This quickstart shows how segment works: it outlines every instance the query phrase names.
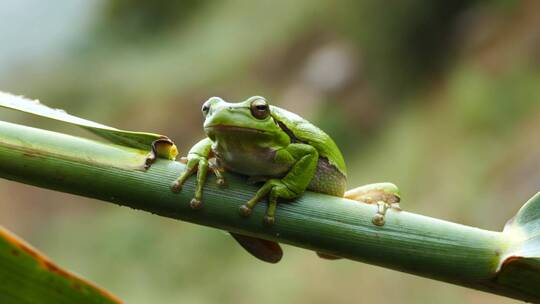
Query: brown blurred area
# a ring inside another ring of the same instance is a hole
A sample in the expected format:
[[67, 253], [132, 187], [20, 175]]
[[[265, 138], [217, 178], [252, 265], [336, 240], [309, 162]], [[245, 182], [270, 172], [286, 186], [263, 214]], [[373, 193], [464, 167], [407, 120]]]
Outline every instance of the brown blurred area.
[[[487, 229], [499, 230], [528, 198], [540, 189], [540, 1], [440, 1], [420, 0], [386, 1], [367, 0], [223, 1], [104, 1], [64, 0], [49, 4], [35, 0], [13, 1], [0, 0], [0, 90], [39, 99], [46, 104], [85, 118], [124, 129], [163, 133], [174, 139], [183, 154], [203, 135], [200, 105], [211, 95], [240, 101], [252, 95], [265, 95], [270, 102], [306, 117], [331, 135], [342, 149], [348, 164], [350, 187], [378, 181], [392, 181], [401, 187], [404, 210]], [[326, 261], [305, 250], [286, 246], [284, 259], [279, 265], [266, 265], [250, 257], [226, 235], [218, 231], [74, 196], [1, 180], [0, 224], [19, 234], [61, 264], [102, 285], [130, 303], [359, 303], [515, 303], [513, 300], [351, 261]], [[87, 134], [2, 109], [0, 119], [88, 136]]]

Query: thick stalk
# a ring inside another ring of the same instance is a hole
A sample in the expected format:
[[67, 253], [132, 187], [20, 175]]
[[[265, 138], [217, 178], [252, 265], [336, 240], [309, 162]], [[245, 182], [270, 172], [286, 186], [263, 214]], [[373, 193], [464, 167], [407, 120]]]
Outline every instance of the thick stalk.
[[226, 175], [228, 187], [222, 188], [216, 187], [215, 178], [210, 176], [204, 191], [204, 207], [200, 210], [193, 210], [188, 206], [194, 191], [194, 178], [190, 179], [179, 194], [170, 191], [170, 184], [184, 170], [184, 166], [178, 162], [159, 159], [146, 171], [139, 169], [147, 153], [143, 151], [4, 122], [0, 122], [0, 176], [7, 179], [102, 200], [147, 211], [159, 215], [293, 245], [414, 274], [520, 299], [539, 302], [540, 294], [499, 284], [496, 278], [499, 265], [511, 243], [508, 234], [483, 230], [402, 211], [388, 210], [385, 226], [380, 227], [372, 224], [371, 220], [376, 211], [375, 206], [336, 197], [309, 192], [293, 202], [280, 204], [276, 213], [276, 223], [271, 227], [263, 226], [264, 204], [257, 205], [251, 217], [245, 219], [238, 214], [239, 207], [255, 194], [256, 186], [247, 185], [243, 178], [233, 175]]

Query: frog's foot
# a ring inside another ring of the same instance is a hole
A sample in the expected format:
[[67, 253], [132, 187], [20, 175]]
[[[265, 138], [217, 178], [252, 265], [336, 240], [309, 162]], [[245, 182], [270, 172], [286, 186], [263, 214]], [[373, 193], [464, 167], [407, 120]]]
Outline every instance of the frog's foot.
[[213, 163], [204, 157], [196, 155], [192, 155], [187, 158], [183, 158], [179, 161], [186, 164], [186, 170], [171, 185], [171, 190], [176, 193], [181, 191], [183, 185], [190, 176], [197, 172], [197, 176], [196, 187], [194, 197], [190, 202], [190, 207], [193, 209], [199, 209], [203, 207], [202, 198], [202, 192], [208, 169], [211, 169], [216, 176], [218, 185], [224, 185], [225, 181], [219, 168]]
[[370, 204], [377, 204], [377, 212], [372, 219], [372, 223], [378, 226], [383, 226], [385, 222], [385, 216], [388, 209], [394, 209], [398, 211], [402, 211], [399, 205], [400, 199], [399, 189], [393, 183], [377, 183], [367, 185], [352, 189], [346, 192], [344, 196], [346, 198]]
[[261, 201], [265, 196], [268, 196], [268, 207], [265, 215], [263, 219], [263, 223], [269, 226], [273, 225], [275, 222], [275, 213], [277, 205], [277, 201], [279, 198], [290, 199], [299, 196], [287, 187], [281, 180], [277, 179], [270, 179], [259, 189], [253, 198], [249, 200], [246, 204], [242, 205], [239, 210], [240, 214], [245, 217], [250, 216], [255, 205]]

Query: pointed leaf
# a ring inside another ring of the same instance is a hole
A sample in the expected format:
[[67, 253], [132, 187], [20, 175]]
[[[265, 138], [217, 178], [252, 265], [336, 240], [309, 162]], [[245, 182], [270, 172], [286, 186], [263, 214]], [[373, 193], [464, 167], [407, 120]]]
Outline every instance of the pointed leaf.
[[11, 109], [55, 120], [67, 123], [81, 127], [113, 143], [126, 146], [149, 151], [154, 149], [158, 157], [169, 159], [174, 159], [178, 153], [175, 145], [169, 138], [163, 135], [143, 132], [137, 132], [121, 130], [71, 115], [60, 109], [54, 109], [42, 104], [37, 100], [32, 100], [0, 91], [0, 106]]
[[0, 226], [0, 303], [73, 303], [121, 303], [123, 302], [108, 292], [85, 280], [61, 268], [28, 244], [4, 228]]

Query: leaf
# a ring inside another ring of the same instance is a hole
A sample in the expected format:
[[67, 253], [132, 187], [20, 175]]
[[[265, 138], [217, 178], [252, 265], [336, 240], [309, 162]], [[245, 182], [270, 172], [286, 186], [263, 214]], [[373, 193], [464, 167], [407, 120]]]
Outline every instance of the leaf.
[[540, 192], [538, 192], [519, 210], [515, 217], [508, 222], [504, 229], [503, 234], [508, 238], [510, 246], [501, 260], [498, 273], [496, 277], [496, 281], [513, 289], [528, 293], [532, 296], [540, 297], [540, 288], [538, 288], [540, 283]]
[[67, 123], [81, 127], [113, 143], [139, 149], [150, 151], [155, 151], [157, 157], [174, 160], [178, 152], [174, 143], [167, 136], [152, 133], [128, 131], [118, 129], [78, 117], [69, 114], [63, 110], [59, 109], [54, 109], [42, 104], [37, 100], [32, 100], [0, 91], [0, 106], [3, 107]]
[[28, 244], [4, 228], [0, 225], [0, 303], [56, 303], [123, 303], [117, 297], [89, 282], [61, 268]]

